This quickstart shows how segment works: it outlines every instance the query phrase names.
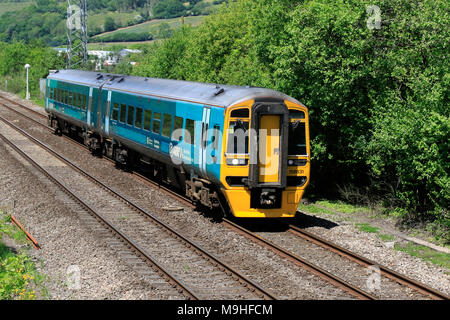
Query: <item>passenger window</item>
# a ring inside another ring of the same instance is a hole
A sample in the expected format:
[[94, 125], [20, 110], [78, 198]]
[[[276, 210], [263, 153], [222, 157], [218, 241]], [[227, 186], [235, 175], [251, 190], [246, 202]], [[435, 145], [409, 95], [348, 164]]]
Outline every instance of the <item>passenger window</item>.
[[82, 95], [82, 106], [85, 111], [87, 108], [87, 95]]
[[125, 123], [126, 117], [126, 106], [125, 104], [121, 104], [120, 113], [120, 122]]
[[119, 116], [119, 110], [120, 108], [118, 103], [114, 103], [113, 105], [112, 116], [111, 114], [111, 119], [117, 121]]
[[135, 127], [140, 128], [142, 127], [142, 114], [143, 110], [140, 108], [136, 108], [135, 126]]
[[68, 94], [68, 103], [71, 107], [72, 106], [74, 105], [73, 100], [73, 95], [74, 95], [73, 93], [69, 91]]
[[185, 142], [190, 144], [194, 144], [195, 140], [195, 134], [194, 136], [195, 126], [195, 121], [190, 119], [186, 119], [185, 136]]
[[79, 102], [80, 98], [79, 100], [79, 95], [78, 93], [74, 93], [74, 106], [80, 109], [81, 109], [81, 107]]
[[151, 124], [151, 120], [152, 112], [151, 110], [145, 110], [144, 117], [144, 130], [150, 131]]
[[[182, 129], [183, 127], [183, 118], [179, 117], [175, 117], [174, 120], [174, 125], [173, 132], [174, 134], [178, 129]], [[173, 136], [173, 134], [172, 135], [172, 139], [177, 141], [181, 141], [183, 140], [183, 136], [181, 131], [177, 136]]]
[[170, 137], [171, 133], [172, 117], [171, 115], [165, 114], [164, 115], [163, 120], [163, 124], [162, 135], [166, 137]]
[[128, 111], [127, 124], [131, 125], [132, 127], [134, 120], [134, 106], [128, 106]]
[[155, 133], [160, 134], [161, 128], [161, 113], [154, 113], [153, 120], [153, 124], [152, 131]]

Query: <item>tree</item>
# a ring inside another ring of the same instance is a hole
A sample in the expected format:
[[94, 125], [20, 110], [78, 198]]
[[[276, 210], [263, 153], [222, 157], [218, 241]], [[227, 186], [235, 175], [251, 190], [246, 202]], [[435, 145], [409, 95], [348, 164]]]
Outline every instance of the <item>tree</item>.
[[104, 31], [106, 32], [115, 30], [117, 27], [114, 19], [113, 18], [108, 16], [109, 17], [106, 17], [104, 25]]

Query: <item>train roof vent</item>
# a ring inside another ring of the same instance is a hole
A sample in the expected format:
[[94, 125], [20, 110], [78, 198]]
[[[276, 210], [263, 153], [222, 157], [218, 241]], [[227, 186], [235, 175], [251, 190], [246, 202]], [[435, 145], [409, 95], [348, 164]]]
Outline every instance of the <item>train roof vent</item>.
[[123, 82], [125, 79], [125, 77], [124, 77], [120, 78], [121, 79], [117, 82], [119, 83]]
[[216, 86], [216, 91], [214, 95], [217, 96], [221, 94], [225, 91], [224, 88], [219, 87], [221, 86]]
[[99, 80], [104, 77], [102, 76], [104, 75], [98, 74], [96, 78], [98, 80]]

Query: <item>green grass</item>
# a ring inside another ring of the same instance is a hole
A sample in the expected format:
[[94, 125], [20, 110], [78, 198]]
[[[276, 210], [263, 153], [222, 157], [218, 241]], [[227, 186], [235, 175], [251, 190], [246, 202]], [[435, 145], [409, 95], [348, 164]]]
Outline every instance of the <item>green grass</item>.
[[340, 201], [332, 201], [325, 200], [321, 201], [317, 201], [316, 204], [326, 207], [339, 212], [346, 213], [350, 214], [358, 212], [370, 212], [370, 209], [366, 207], [358, 206], [345, 203], [344, 203]]
[[314, 204], [309, 205], [305, 205], [301, 203], [298, 205], [298, 209], [301, 211], [313, 214], [322, 214], [335, 215], [336, 213], [331, 211], [324, 208], [319, 207], [312, 205]]
[[[116, 30], [108, 33], [104, 33], [97, 35], [91, 38], [100, 41], [103, 35], [123, 34], [138, 33], [148, 32], [154, 35], [156, 34], [159, 26], [164, 23], [168, 23], [171, 29], [175, 30], [181, 27], [182, 23], [180, 18], [171, 18], [173, 19], [154, 20], [148, 21], [138, 25], [133, 26], [123, 29]], [[183, 22], [187, 25], [196, 26], [200, 24], [206, 16], [193, 16], [191, 17], [185, 17]]]
[[36, 299], [36, 291], [38, 287], [42, 297], [48, 297], [48, 292], [43, 286], [44, 276], [39, 274], [27, 253], [23, 249], [21, 252], [15, 253], [2, 242], [2, 237], [7, 236], [12, 239], [17, 243], [22, 244], [26, 242], [26, 237], [24, 233], [10, 223], [11, 217], [2, 210], [0, 210], [0, 300], [32, 300]]
[[379, 236], [381, 240], [385, 242], [389, 242], [395, 240], [395, 236], [387, 234], [381, 234], [380, 232]]
[[107, 11], [109, 12], [100, 13], [96, 14], [88, 15], [88, 21], [87, 19], [88, 27], [93, 29], [97, 27], [103, 28], [106, 18], [109, 17], [113, 18], [116, 23], [116, 24], [125, 25], [129, 20], [133, 20], [135, 16], [140, 15], [139, 11], [129, 12], [115, 12]]
[[395, 247], [396, 250], [408, 253], [410, 255], [443, 267], [450, 269], [450, 254], [438, 252], [428, 247], [409, 242], [405, 245], [401, 244], [396, 244]]
[[364, 232], [371, 233], [378, 233], [379, 231], [379, 229], [370, 225], [371, 224], [365, 223], [356, 223], [356, 225], [355, 226], [360, 230]]
[[20, 10], [32, 4], [31, 0], [30, 2], [14, 2], [0, 3], [0, 16], [7, 12], [16, 11]]

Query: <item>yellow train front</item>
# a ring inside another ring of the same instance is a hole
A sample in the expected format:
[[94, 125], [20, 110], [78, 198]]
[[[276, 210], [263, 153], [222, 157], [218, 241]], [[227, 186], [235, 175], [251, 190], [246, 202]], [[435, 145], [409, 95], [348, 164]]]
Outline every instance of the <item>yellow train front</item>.
[[225, 116], [225, 126], [223, 144], [223, 150], [220, 173], [222, 189], [231, 212], [235, 217], [244, 218], [263, 218], [294, 217], [299, 203], [309, 182], [310, 172], [310, 153], [308, 109], [293, 98], [282, 99], [267, 97], [262, 97], [257, 99], [247, 100], [227, 108]]

